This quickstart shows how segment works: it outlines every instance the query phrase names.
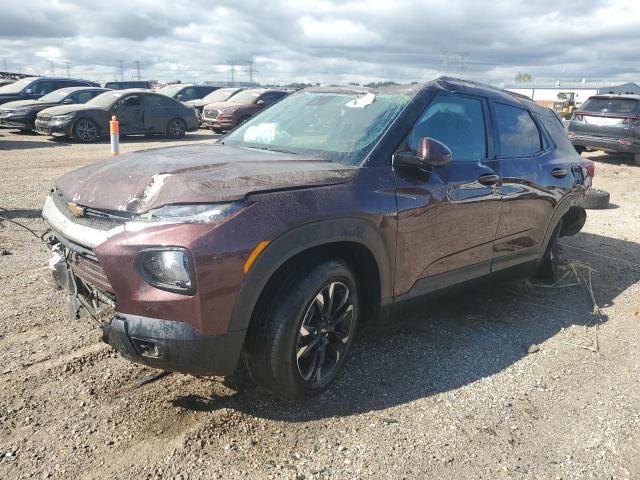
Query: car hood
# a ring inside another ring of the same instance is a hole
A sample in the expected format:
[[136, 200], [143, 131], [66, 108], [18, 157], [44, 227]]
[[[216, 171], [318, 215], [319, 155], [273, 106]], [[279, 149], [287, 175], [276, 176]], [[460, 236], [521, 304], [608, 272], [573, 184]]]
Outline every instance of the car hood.
[[205, 203], [238, 201], [253, 193], [287, 189], [345, 183], [351, 180], [359, 168], [324, 160], [309, 159], [299, 155], [214, 144], [170, 147], [129, 153], [84, 167], [60, 177], [55, 186], [68, 200], [83, 206], [102, 210], [121, 211], [137, 214], [165, 205], [175, 203]]
[[64, 115], [80, 111], [97, 110], [105, 110], [102, 108], [94, 105], [78, 104], [71, 104], [69, 105], [61, 105], [52, 107], [47, 109], [45, 113], [52, 115]]
[[203, 107], [208, 104], [211, 103], [206, 100], [200, 99], [193, 99], [195, 100], [190, 100], [182, 103], [186, 103], [188, 105], [196, 107]]
[[231, 107], [242, 108], [247, 107], [252, 105], [250, 104], [239, 104], [231, 102], [226, 101], [224, 102], [220, 102], [210, 103], [206, 105], [205, 110], [220, 110], [224, 108]]
[[[23, 107], [31, 107], [35, 106], [44, 105], [44, 103], [33, 100], [21, 100], [17, 101], [12, 101], [4, 103], [0, 108], [1, 109], [15, 109]], [[55, 104], [50, 104], [53, 105]]]

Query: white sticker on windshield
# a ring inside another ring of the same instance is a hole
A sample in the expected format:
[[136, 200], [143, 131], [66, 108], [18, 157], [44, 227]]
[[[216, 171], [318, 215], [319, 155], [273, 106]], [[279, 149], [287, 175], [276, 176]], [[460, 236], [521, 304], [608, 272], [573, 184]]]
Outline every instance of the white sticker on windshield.
[[245, 131], [244, 136], [244, 141], [254, 143], [271, 143], [275, 139], [276, 133], [277, 123], [262, 123], [256, 126], [251, 126]]
[[372, 103], [375, 99], [376, 95], [368, 91], [366, 94], [353, 100], [352, 100], [345, 104], [346, 107], [355, 108], [364, 108]]

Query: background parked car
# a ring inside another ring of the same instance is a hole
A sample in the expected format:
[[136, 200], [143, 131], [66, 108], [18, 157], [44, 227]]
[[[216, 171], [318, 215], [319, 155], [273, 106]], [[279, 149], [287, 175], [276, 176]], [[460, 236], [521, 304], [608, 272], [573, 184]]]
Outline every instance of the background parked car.
[[32, 100], [40, 98], [45, 95], [60, 88], [82, 86], [101, 87], [98, 83], [90, 81], [84, 80], [64, 78], [44, 77], [27, 77], [7, 85], [0, 87], [0, 104], [12, 101], [21, 100]]
[[31, 131], [35, 129], [35, 122], [37, 113], [47, 108], [63, 104], [83, 104], [100, 94], [109, 91], [108, 89], [92, 87], [68, 87], [56, 90], [38, 99], [32, 100], [22, 100], [4, 103], [0, 108], [0, 127], [4, 127], [17, 128], [24, 131]]
[[195, 131], [198, 127], [196, 109], [168, 97], [144, 90], [130, 89], [131, 90], [108, 91], [81, 105], [62, 105], [46, 109], [38, 114], [35, 124], [38, 133], [56, 136], [67, 136], [82, 142], [91, 142], [108, 133], [110, 117], [116, 115], [119, 121], [121, 134], [164, 134], [172, 138], [182, 138], [186, 131]]
[[614, 152], [625, 152], [632, 153], [636, 164], [640, 165], [640, 95], [597, 95], [590, 98], [575, 111], [568, 127], [569, 137], [577, 151], [581, 152], [586, 148]]
[[243, 88], [235, 87], [227, 87], [218, 89], [212, 92], [201, 99], [191, 100], [184, 102], [194, 107], [198, 110], [199, 116], [201, 118], [203, 109], [207, 104], [214, 103], [223, 102], [228, 100], [234, 95], [243, 90]]
[[199, 99], [218, 89], [220, 87], [206, 85], [184, 84], [176, 84], [174, 85], [169, 85], [158, 90], [158, 93], [162, 94], [174, 99], [185, 102], [191, 100]]
[[218, 133], [235, 128], [238, 125], [244, 122], [263, 109], [275, 103], [290, 93], [290, 92], [282, 90], [266, 89], [248, 89], [236, 94], [225, 102], [213, 103], [205, 106], [203, 110], [202, 121], [205, 126]]
[[110, 82], [104, 83], [104, 87], [108, 89], [118, 90], [138, 88], [139, 89], [151, 89], [151, 83], [147, 81], [114, 81]]

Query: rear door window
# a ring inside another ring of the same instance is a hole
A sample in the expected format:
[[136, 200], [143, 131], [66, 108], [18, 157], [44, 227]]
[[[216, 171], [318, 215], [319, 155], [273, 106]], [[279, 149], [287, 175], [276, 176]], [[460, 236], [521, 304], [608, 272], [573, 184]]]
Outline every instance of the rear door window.
[[494, 103], [498, 141], [499, 155], [505, 157], [530, 156], [536, 154], [542, 150], [540, 133], [528, 110], [513, 106], [500, 103]]
[[417, 122], [406, 140], [406, 146], [414, 153], [420, 140], [424, 137], [430, 137], [443, 143], [452, 151], [452, 161], [475, 161], [486, 158], [487, 152], [486, 123], [482, 98], [458, 95], [439, 95], [429, 106]]

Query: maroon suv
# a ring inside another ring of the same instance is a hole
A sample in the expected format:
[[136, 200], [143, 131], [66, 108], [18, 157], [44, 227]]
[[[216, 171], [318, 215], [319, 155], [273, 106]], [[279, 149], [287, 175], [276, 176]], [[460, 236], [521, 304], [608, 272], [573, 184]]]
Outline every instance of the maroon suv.
[[230, 130], [243, 123], [263, 109], [272, 105], [290, 93], [284, 90], [264, 89], [247, 89], [234, 95], [226, 101], [208, 104], [204, 107], [202, 115], [202, 125], [217, 133]]
[[558, 236], [577, 234], [586, 218], [581, 202], [591, 183], [591, 166], [583, 165], [553, 111], [487, 86], [443, 78], [430, 83], [380, 89], [314, 88], [297, 92], [246, 122], [214, 145], [191, 145], [129, 153], [91, 165], [60, 177], [44, 205], [43, 216], [52, 230], [53, 257], [49, 263], [57, 283], [70, 292], [72, 315], [88, 314], [100, 320], [106, 341], [128, 359], [162, 369], [202, 375], [229, 375], [243, 358], [253, 379], [279, 396], [290, 398], [320, 392], [333, 381], [347, 358], [358, 324], [384, 318], [401, 303], [452, 286], [503, 272], [552, 274]]

